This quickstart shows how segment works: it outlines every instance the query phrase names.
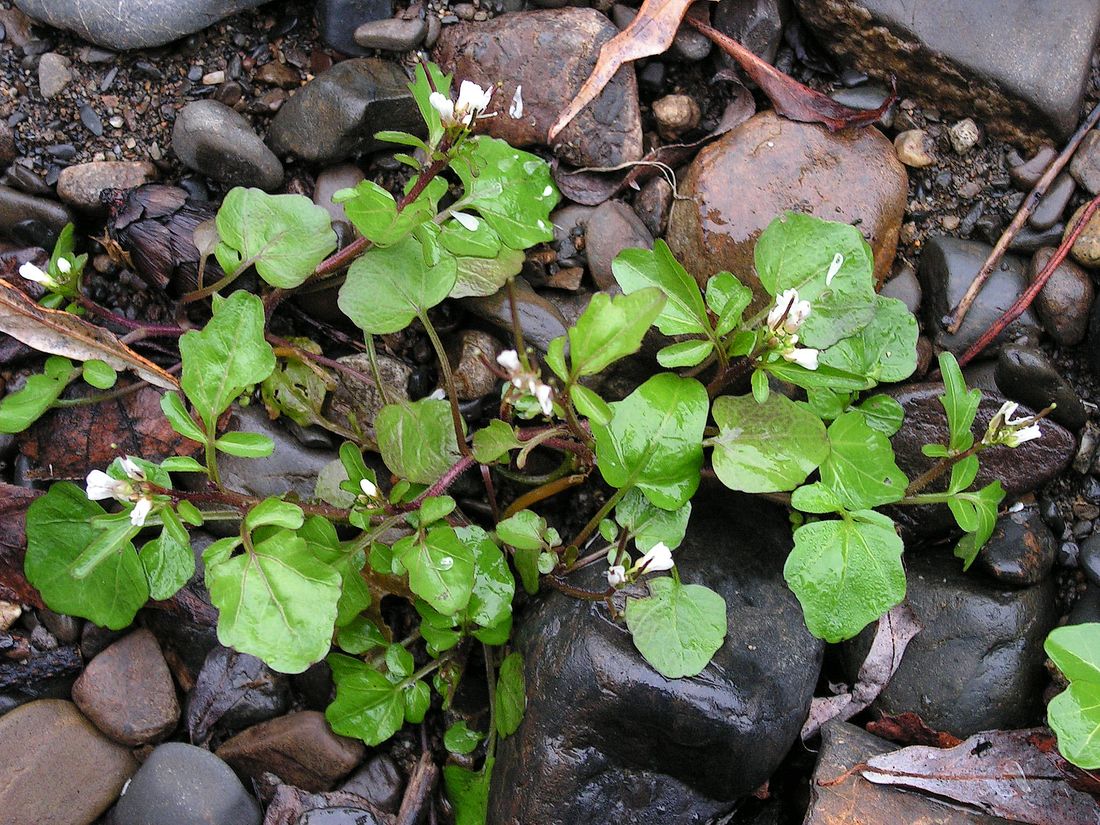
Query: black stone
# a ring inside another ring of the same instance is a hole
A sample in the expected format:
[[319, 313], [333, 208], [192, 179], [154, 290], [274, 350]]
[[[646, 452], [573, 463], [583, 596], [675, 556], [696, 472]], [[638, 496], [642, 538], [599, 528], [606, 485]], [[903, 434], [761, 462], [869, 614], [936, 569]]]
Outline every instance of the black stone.
[[360, 56], [370, 52], [356, 43], [353, 36], [356, 29], [363, 23], [391, 18], [394, 12], [393, 0], [318, 0], [315, 6], [315, 15], [320, 35], [326, 44], [347, 55]]
[[1000, 517], [988, 542], [981, 549], [978, 556], [978, 565], [997, 580], [1013, 586], [1027, 586], [1038, 583], [1048, 576], [1054, 564], [1058, 551], [1058, 541], [1040, 517], [1037, 506], [1032, 505]]
[[1053, 403], [1057, 405], [1050, 418], [1075, 432], [1084, 426], [1087, 414], [1083, 404], [1075, 391], [1040, 350], [1025, 346], [1009, 345], [1004, 347], [998, 357], [995, 376], [998, 388], [1009, 398], [1037, 410], [1042, 409]]
[[1079, 566], [1093, 586], [1100, 587], [1100, 534], [1094, 534], [1081, 545], [1078, 560]]
[[208, 655], [199, 674], [194, 687], [188, 696], [186, 719], [191, 741], [197, 744], [205, 744], [215, 726], [224, 731], [235, 731], [281, 715], [288, 710], [290, 701], [289, 681], [286, 676], [274, 672], [258, 658], [219, 646]]

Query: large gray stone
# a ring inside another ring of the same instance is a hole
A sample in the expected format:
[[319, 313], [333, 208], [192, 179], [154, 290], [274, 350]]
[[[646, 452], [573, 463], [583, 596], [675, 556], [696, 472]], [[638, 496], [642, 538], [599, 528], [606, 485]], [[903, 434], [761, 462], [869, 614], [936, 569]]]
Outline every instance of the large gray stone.
[[269, 145], [280, 155], [295, 155], [305, 160], [323, 164], [333, 163], [358, 154], [393, 145], [377, 141], [372, 135], [382, 129], [423, 133], [423, 123], [408, 87], [409, 79], [395, 63], [372, 58], [343, 61], [315, 78], [299, 90], [279, 111], [272, 123], [268, 137]]
[[177, 116], [172, 133], [172, 148], [185, 166], [230, 186], [253, 186], [268, 191], [277, 188], [283, 181], [283, 168], [277, 157], [269, 150], [244, 117], [226, 105], [214, 100], [203, 100], [189, 103]]
[[895, 76], [908, 94], [919, 94], [938, 107], [978, 118], [997, 136], [1027, 144], [1036, 144], [1044, 133], [1059, 140], [1071, 133], [1080, 115], [1093, 50], [1100, 35], [1100, 5], [1093, 0], [1070, 0], [1038, 4], [1033, 0], [795, 0], [803, 19], [819, 32], [821, 44], [849, 64], [881, 78]]
[[104, 47], [119, 50], [147, 48], [161, 45], [205, 28], [232, 14], [261, 5], [268, 0], [16, 0], [16, 5], [32, 18], [52, 26], [70, 31], [78, 36]]
[[[728, 608], [728, 637], [710, 665], [697, 677], [675, 680], [663, 678], [640, 657], [623, 625], [611, 620], [604, 605], [576, 600], [556, 592], [534, 603], [518, 620], [516, 643], [525, 656], [528, 704], [520, 730], [500, 742], [490, 798], [488, 821], [499, 825], [588, 823], [662, 825], [700, 822], [731, 810], [733, 801], [766, 782], [799, 734], [820, 670], [823, 645], [806, 631], [798, 603], [783, 581], [782, 565], [792, 543], [789, 524], [781, 511], [771, 505], [723, 491], [697, 497], [687, 539], [675, 555], [685, 582], [704, 582], [725, 597]], [[599, 587], [605, 572], [596, 566], [577, 584]]]
[[0, 237], [6, 237], [21, 243], [31, 244], [51, 248], [57, 237], [66, 224], [73, 221], [73, 213], [65, 206], [55, 201], [27, 194], [6, 186], [0, 186]]

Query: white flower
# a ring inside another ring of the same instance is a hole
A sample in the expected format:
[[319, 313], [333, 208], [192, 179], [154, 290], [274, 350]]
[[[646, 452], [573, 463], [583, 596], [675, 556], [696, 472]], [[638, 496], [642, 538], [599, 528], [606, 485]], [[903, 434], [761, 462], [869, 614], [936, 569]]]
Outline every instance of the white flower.
[[617, 587], [626, 582], [626, 571], [624, 565], [612, 565], [606, 572], [607, 580], [610, 587]]
[[476, 232], [480, 225], [479, 218], [464, 212], [456, 211], [452, 213], [452, 217], [467, 230], [471, 232]]
[[809, 370], [816, 370], [818, 367], [819, 350], [812, 348], [792, 348], [782, 353], [782, 357], [786, 360], [797, 364]]
[[445, 125], [454, 122], [454, 102], [440, 92], [432, 92], [429, 97], [429, 103], [439, 114], [442, 120]]
[[145, 521], [151, 510], [153, 503], [151, 499], [143, 496], [137, 500], [130, 515], [130, 521], [133, 526], [144, 526]]
[[67, 258], [61, 257], [56, 262], [58, 270], [63, 274], [69, 274], [71, 270], [71, 265]]
[[145, 481], [146, 477], [145, 473], [133, 460], [130, 456], [126, 456], [120, 459], [120, 464], [123, 470], [131, 480], [140, 481]]
[[826, 276], [826, 286], [830, 286], [833, 279], [843, 265], [845, 260], [843, 255], [836, 252]]
[[465, 125], [469, 125], [475, 117], [490, 105], [492, 94], [492, 87], [484, 88], [473, 82], [464, 80], [461, 84], [457, 103], [455, 107], [455, 117], [462, 120]]
[[541, 383], [534, 389], [534, 394], [544, 414], [551, 417], [553, 411], [553, 407], [551, 398], [552, 392], [551, 386]]
[[1012, 448], [1017, 447], [1024, 443], [1042, 437], [1038, 422], [1039, 418], [1049, 410], [1045, 411], [1038, 416], [1024, 416], [1017, 418], [1013, 417], [1019, 405], [1014, 402], [1006, 401], [992, 418], [982, 439], [982, 443], [988, 446], [997, 445], [1003, 445]]
[[1038, 423], [1034, 423], [1030, 425], [1017, 430], [1004, 437], [1004, 444], [1009, 447], [1014, 448], [1028, 441], [1040, 438], [1041, 434]]
[[511, 375], [521, 371], [521, 365], [517, 351], [513, 349], [509, 349], [501, 352], [496, 359], [497, 363]]
[[776, 297], [776, 304], [769, 313], [767, 319], [767, 325], [775, 331], [779, 331], [780, 327], [788, 334], [795, 334], [812, 311], [809, 301], [799, 300], [798, 291], [792, 288], [785, 291]]
[[128, 498], [132, 491], [131, 485], [124, 481], [114, 479], [99, 469], [90, 471], [86, 479], [86, 494], [89, 500], [101, 500], [111, 498]]
[[509, 116], [515, 119], [521, 118], [523, 113], [522, 85], [516, 87], [508, 112]]
[[379, 494], [378, 488], [368, 479], [365, 478], [360, 480], [360, 487], [364, 495], [372, 499], [377, 498]]
[[23, 278], [40, 284], [48, 288], [53, 289], [58, 287], [56, 280], [31, 262], [26, 262], [20, 266], [19, 273]]
[[646, 572], [658, 572], [671, 569], [674, 565], [671, 551], [665, 543], [658, 542], [634, 564], [633, 569]]
[[446, 397], [445, 389], [441, 388], [437, 388], [427, 397], [431, 400], [444, 400]]

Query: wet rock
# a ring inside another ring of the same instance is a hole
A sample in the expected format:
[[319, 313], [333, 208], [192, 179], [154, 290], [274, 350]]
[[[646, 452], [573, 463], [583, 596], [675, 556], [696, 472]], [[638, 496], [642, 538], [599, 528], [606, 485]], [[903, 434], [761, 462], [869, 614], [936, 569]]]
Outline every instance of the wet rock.
[[207, 750], [183, 743], [172, 742], [160, 745], [152, 752], [135, 775], [113, 811], [111, 825], [259, 825], [262, 817], [258, 804], [248, 793], [228, 765]]
[[405, 782], [400, 770], [391, 757], [384, 753], [379, 753], [370, 759], [340, 786], [340, 790], [360, 796], [379, 808], [392, 813], [396, 813], [402, 801]]
[[34, 19], [55, 27], [67, 30], [84, 39], [101, 46], [115, 50], [139, 49], [159, 46], [210, 26], [222, 18], [262, 4], [266, 0], [189, 0], [185, 2], [162, 3], [155, 0], [17, 0], [16, 5]]
[[[484, 87], [504, 82], [496, 89], [491, 110], [501, 113], [496, 117], [479, 120], [476, 128], [519, 147], [545, 144], [548, 131], [561, 112], [563, 101], [572, 100], [596, 63], [600, 47], [617, 34], [617, 29], [605, 16], [592, 9], [564, 8], [503, 15], [490, 21], [445, 27], [433, 55], [444, 71], [454, 73], [456, 82], [469, 79]], [[554, 152], [566, 162], [579, 166], [612, 166], [640, 159], [643, 153], [640, 114], [635, 76], [630, 66], [619, 70], [597, 98], [555, 138]], [[522, 89], [523, 115], [515, 119], [507, 115], [518, 86]], [[554, 77], [554, 83], [546, 83], [546, 77]]]
[[359, 26], [370, 21], [382, 20], [392, 17], [394, 12], [393, 0], [318, 0], [315, 6], [315, 15], [320, 35], [326, 44], [347, 55], [363, 55], [367, 51], [355, 42], [353, 35]]
[[288, 783], [312, 792], [327, 790], [359, 764], [365, 752], [365, 746], [359, 741], [336, 735], [329, 728], [322, 712], [302, 711], [255, 725], [222, 744], [215, 753], [244, 775], [257, 779], [266, 771], [274, 773]]
[[273, 671], [258, 658], [219, 646], [208, 655], [198, 676], [195, 686], [188, 696], [186, 719], [192, 743], [205, 743], [214, 728], [233, 731], [265, 721], [285, 713], [290, 703], [289, 683], [286, 677]]
[[[1056, 246], [1060, 244], [1065, 227], [1061, 222], [1046, 230], [1036, 230], [1029, 226], [1024, 226], [1009, 245], [1009, 250], [1017, 252], [1034, 252], [1045, 246]], [[986, 239], [995, 241], [995, 237]]]
[[110, 645], [127, 635], [127, 630], [112, 630], [98, 626], [89, 621], [85, 623], [82, 629], [80, 639], [80, 652], [85, 661], [91, 660]]
[[370, 811], [366, 809], [343, 806], [330, 806], [322, 808], [317, 808], [304, 812], [301, 818], [297, 820], [297, 825], [381, 825], [380, 820]]
[[667, 140], [673, 141], [679, 139], [681, 135], [698, 127], [701, 119], [701, 111], [695, 100], [691, 96], [680, 94], [673, 94], [657, 99], [652, 105], [652, 110], [657, 123], [658, 132]]
[[175, 121], [172, 134], [172, 148], [185, 166], [229, 186], [254, 186], [270, 192], [283, 182], [283, 168], [278, 159], [252, 130], [247, 120], [228, 106], [213, 100], [202, 100], [189, 103], [180, 112]]
[[[930, 727], [965, 737], [983, 730], [1025, 727], [1038, 721], [1042, 714], [1040, 694], [1045, 683], [1043, 640], [1059, 619], [1055, 583], [1051, 578], [1031, 587], [1011, 588], [962, 571], [961, 561], [946, 551], [931, 551], [907, 554], [907, 600], [924, 628], [909, 644], [897, 671], [872, 708], [886, 714], [917, 712]], [[842, 647], [850, 676], [854, 677], [867, 651], [874, 631], [873, 627]]]
[[[712, 26], [738, 42], [769, 63], [774, 63], [782, 39], [783, 27], [790, 14], [790, 0], [720, 0], [712, 10]], [[723, 62], [730, 67], [736, 64], [723, 53]]]
[[254, 75], [254, 81], [262, 85], [271, 86], [286, 89], [294, 89], [300, 85], [301, 78], [297, 70], [286, 64], [278, 61], [271, 61], [260, 67]]
[[1049, 145], [1041, 145], [1029, 160], [1011, 167], [1009, 171], [1010, 178], [1015, 185], [1022, 190], [1028, 191], [1033, 188], [1059, 153]]
[[630, 248], [653, 249], [654, 239], [647, 227], [630, 206], [620, 201], [606, 201], [595, 209], [588, 220], [585, 233], [586, 254], [590, 273], [599, 290], [621, 292], [612, 272], [612, 261], [623, 249]]
[[959, 6], [951, 0], [938, 0], [914, 6], [897, 0], [835, 0], [826, 4], [812, 0], [794, 0], [803, 20], [819, 33], [821, 44], [845, 63], [880, 78], [897, 77], [900, 86], [915, 91], [942, 110], [978, 119], [995, 135], [1016, 143], [1034, 146], [1044, 132], [1057, 140], [1067, 136], [1076, 125], [1088, 76], [1092, 51], [1100, 30], [1100, 7], [1091, 0], [1070, 0], [1037, 17], [1031, 0], [980, 0]]
[[948, 130], [949, 140], [956, 154], [963, 155], [970, 151], [979, 141], [981, 137], [981, 132], [977, 124], [972, 118], [966, 118], [951, 125]]
[[[1074, 436], [1064, 428], [1048, 419], [1043, 419], [1039, 424], [1041, 436], [1014, 449], [999, 446], [982, 452], [980, 470], [974, 484], [981, 488], [996, 479], [1001, 481], [1009, 500], [1037, 489], [1058, 475], [1073, 458], [1076, 446]], [[926, 444], [947, 444], [946, 416], [938, 398], [943, 394], [942, 384], [929, 382], [906, 385], [889, 392], [902, 406], [906, 416], [903, 425], [892, 441], [898, 465], [911, 480], [931, 467], [932, 460], [924, 456], [920, 449]], [[914, 507], [894, 508], [890, 515], [911, 535], [936, 536], [954, 528], [954, 522], [945, 505], [933, 507]], [[984, 433], [990, 420], [1006, 399], [994, 393], [984, 393], [972, 429], [978, 439]], [[946, 479], [929, 485], [928, 492], [943, 490]], [[1031, 415], [1034, 411], [1021, 406], [1016, 415]]]
[[1100, 193], [1100, 131], [1094, 128], [1087, 133], [1081, 142], [1069, 164], [1069, 172], [1076, 181], [1093, 196]]
[[17, 816], [8, 822], [40, 825], [87, 825], [97, 819], [114, 801], [137, 766], [129, 751], [103, 736], [69, 701], [45, 699], [22, 705], [0, 717], [0, 763], [7, 767], [0, 774], [0, 816]]
[[1086, 587], [1085, 592], [1079, 596], [1070, 613], [1067, 621], [1069, 625], [1100, 622], [1100, 586], [1091, 584]]
[[821, 746], [810, 787], [810, 805], [803, 825], [895, 825], [899, 823], [923, 823], [939, 825], [1003, 825], [1004, 820], [940, 800], [933, 796], [910, 792], [890, 785], [873, 783], [863, 778], [858, 771], [841, 782], [830, 782], [871, 757], [896, 750], [899, 746], [877, 737], [854, 725], [840, 721], [831, 721], [821, 729]]
[[784, 119], [770, 111], [754, 116], [699, 152], [680, 190], [685, 199], [674, 202], [668, 230], [668, 243], [685, 267], [703, 284], [711, 275], [723, 270], [734, 272], [757, 292], [757, 307], [766, 301], [754, 271], [753, 251], [757, 237], [772, 220], [787, 210], [811, 213], [825, 219], [856, 223], [870, 244], [874, 255], [876, 281], [881, 282], [891, 269], [907, 195], [907, 176], [887, 139], [874, 129], [847, 130], [830, 134], [824, 127]]
[[1073, 431], [1083, 428], [1086, 418], [1086, 409], [1075, 391], [1040, 350], [1026, 346], [1010, 345], [1003, 348], [997, 360], [996, 381], [1001, 392], [1011, 399], [1022, 403], [1036, 410], [1045, 408], [1053, 403], [1058, 406], [1050, 415], [1051, 419]]
[[374, 418], [384, 405], [410, 399], [408, 391], [409, 380], [413, 371], [411, 367], [402, 362], [383, 353], [378, 353], [377, 360], [380, 374], [385, 387], [385, 400], [378, 390], [373, 378], [368, 354], [360, 353], [337, 359], [361, 373], [356, 375], [341, 371], [335, 373], [337, 387], [329, 400], [326, 415], [330, 420], [346, 425], [368, 428], [373, 427]]
[[372, 58], [342, 61], [304, 85], [279, 111], [269, 128], [268, 141], [273, 150], [281, 156], [292, 155], [317, 164], [334, 163], [356, 155], [392, 145], [377, 141], [373, 136], [375, 132], [384, 129], [423, 133], [423, 123], [408, 88], [409, 79], [395, 63]]
[[[515, 281], [517, 310], [524, 333], [525, 341], [545, 352], [550, 342], [555, 338], [566, 334], [567, 323], [560, 310], [545, 298], [537, 294], [523, 278], [517, 277]], [[461, 304], [472, 313], [492, 323], [507, 334], [512, 334], [512, 312], [507, 289], [502, 289], [493, 295], [460, 299]]]
[[979, 552], [977, 559], [978, 565], [996, 580], [1012, 586], [1027, 586], [1035, 584], [1046, 578], [1053, 567], [1058, 550], [1058, 541], [1043, 521], [1036, 505], [1030, 505], [1000, 517], [989, 541]]
[[73, 165], [61, 170], [57, 183], [57, 193], [61, 200], [77, 209], [99, 215], [106, 213], [106, 206], [99, 197], [105, 189], [127, 190], [154, 181], [157, 176], [157, 168], [149, 161], [94, 161]]
[[653, 236], [663, 236], [666, 230], [670, 211], [672, 206], [674, 193], [671, 184], [662, 176], [655, 176], [642, 186], [641, 191], [636, 195], [634, 203], [634, 211], [642, 220], [646, 227]]
[[557, 255], [558, 265], [568, 267], [583, 267], [587, 264], [586, 247], [586, 226], [596, 208], [574, 204], [570, 204], [551, 213], [550, 218], [554, 233], [553, 247]]
[[907, 166], [915, 168], [922, 168], [932, 165], [936, 160], [934, 142], [929, 134], [921, 129], [912, 129], [900, 133], [895, 137], [894, 146], [899, 160]]
[[[1088, 268], [1100, 268], [1100, 209], [1091, 217], [1078, 236], [1071, 249], [1071, 255], [1079, 263]], [[1074, 230], [1088, 205], [1084, 204], [1073, 213], [1071, 219], [1067, 222], [1063, 241]]]
[[471, 401], [495, 392], [499, 379], [488, 365], [496, 365], [496, 355], [504, 348], [500, 342], [492, 336], [479, 330], [464, 330], [449, 348], [448, 356], [451, 363], [456, 392], [460, 401]]
[[60, 94], [72, 79], [71, 61], [65, 56], [52, 52], [48, 52], [41, 56], [38, 67], [38, 76], [40, 92], [43, 98], [49, 100]]
[[1075, 182], [1067, 173], [1063, 172], [1057, 176], [1037, 205], [1028, 222], [1034, 228], [1040, 230], [1048, 229], [1058, 223], [1067, 205], [1075, 190]]
[[334, 203], [331, 197], [337, 192], [346, 188], [352, 188], [365, 179], [365, 175], [359, 167], [351, 163], [344, 163], [324, 169], [317, 177], [312, 197], [314, 203], [323, 207], [329, 212], [334, 221], [349, 221], [343, 205]]
[[922, 290], [914, 268], [907, 265], [895, 276], [885, 283], [881, 291], [881, 295], [901, 300], [911, 312], [915, 315], [919, 312], [922, 298]]
[[27, 194], [6, 186], [0, 186], [0, 237], [6, 237], [18, 243], [41, 246], [48, 249], [52, 248], [59, 234], [66, 224], [73, 221], [73, 215], [67, 207], [55, 201]]
[[[941, 320], [958, 304], [991, 250], [986, 244], [949, 237], [935, 236], [927, 239], [919, 262], [918, 273], [923, 290], [924, 300], [925, 329], [933, 332], [936, 347], [961, 355], [1011, 306], [1027, 286], [1026, 263], [1016, 256], [1006, 255], [978, 295], [958, 332], [950, 335], [941, 324]], [[1038, 319], [1029, 308], [1006, 328], [994, 342], [994, 346], [1024, 336], [1037, 340], [1040, 330]]]
[[18, 155], [18, 151], [13, 130], [6, 122], [0, 120], [0, 167], [4, 167], [11, 163]]
[[156, 639], [150, 631], [140, 628], [109, 647], [89, 662], [73, 688], [73, 700], [83, 713], [106, 735], [125, 745], [136, 746], [160, 741], [175, 729], [180, 712], [172, 679]]
[[422, 18], [407, 19], [395, 18], [364, 23], [354, 31], [354, 41], [364, 49], [379, 49], [388, 51], [403, 52], [418, 48], [428, 33], [428, 22]]
[[1080, 548], [1078, 563], [1080, 568], [1094, 587], [1100, 586], [1100, 532], [1089, 537]]
[[[1095, 295], [1095, 290], [1091, 277], [1070, 260], [1064, 260], [1055, 270], [1035, 300], [1033, 305], [1046, 331], [1055, 341], [1064, 346], [1074, 346], [1083, 340], [1087, 331], [1089, 318]], [[1046, 266], [1056, 250], [1052, 246], [1038, 249], [1032, 258], [1028, 270], [1028, 280], [1033, 283]]]
[[[725, 492], [696, 500], [687, 539], [677, 552], [679, 568], [686, 581], [703, 581], [723, 595], [728, 605], [729, 634], [713, 663], [696, 678], [668, 681], [651, 669], [638, 654], [624, 628], [608, 619], [605, 607], [554, 593], [537, 601], [518, 621], [516, 643], [525, 656], [528, 704], [518, 732], [500, 742], [489, 804], [490, 823], [627, 823], [672, 825], [703, 821], [729, 809], [730, 801], [751, 792], [771, 775], [798, 735], [819, 671], [823, 645], [806, 632], [798, 603], [782, 581], [782, 563], [792, 541], [783, 515], [769, 505]], [[589, 585], [597, 585], [603, 573], [593, 568]]]

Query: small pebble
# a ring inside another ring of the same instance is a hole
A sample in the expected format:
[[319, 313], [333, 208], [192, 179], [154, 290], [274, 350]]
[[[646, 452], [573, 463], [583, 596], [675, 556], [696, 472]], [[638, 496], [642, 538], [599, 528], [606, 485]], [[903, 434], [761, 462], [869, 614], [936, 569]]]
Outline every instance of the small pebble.
[[202, 76], [202, 83], [206, 86], [217, 86], [225, 81], [225, 70], [218, 70], [206, 74]]
[[981, 135], [980, 129], [974, 120], [970, 118], [966, 118], [952, 125], [948, 131], [949, 139], [955, 152], [961, 155], [965, 154], [979, 142]]
[[98, 137], [102, 135], [104, 130], [102, 121], [96, 112], [89, 105], [82, 103], [79, 107], [79, 113], [81, 121], [86, 128], [94, 135]]
[[1078, 183], [1092, 195], [1100, 194], [1100, 132], [1095, 128], [1086, 134], [1069, 164], [1069, 172]]
[[1052, 147], [1047, 144], [1038, 149], [1034, 156], [1024, 163], [1011, 167], [1009, 174], [1012, 181], [1019, 189], [1027, 191], [1034, 187], [1052, 161], [1058, 156], [1058, 152]]
[[907, 166], [915, 168], [927, 167], [935, 162], [933, 142], [928, 133], [920, 129], [913, 129], [899, 133], [894, 141], [895, 149], [899, 160]]
[[690, 96], [679, 94], [673, 94], [661, 98], [655, 101], [652, 106], [658, 129], [661, 136], [669, 140], [674, 140], [681, 135], [698, 127], [701, 119], [701, 111], [695, 100]]

